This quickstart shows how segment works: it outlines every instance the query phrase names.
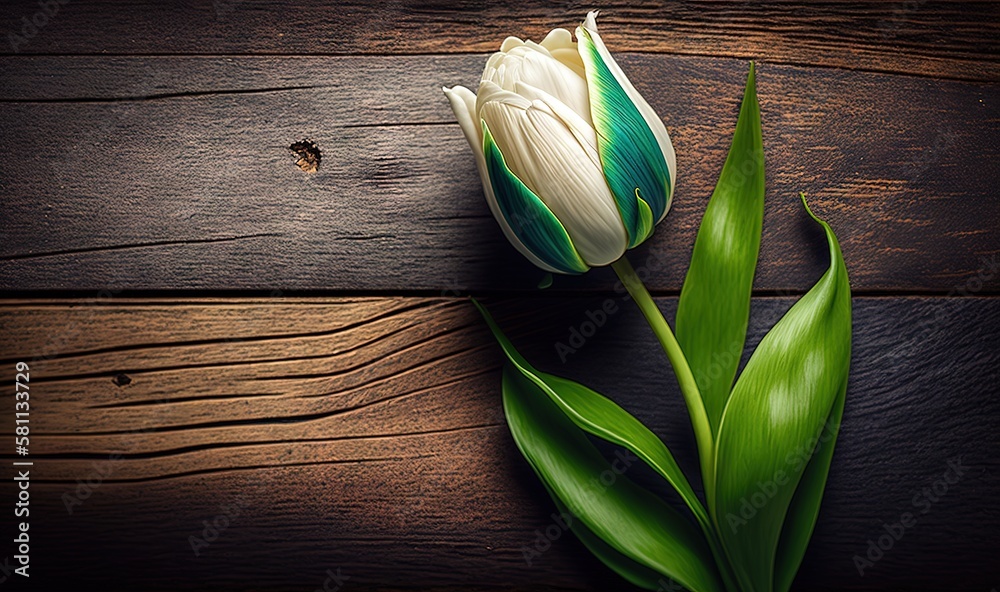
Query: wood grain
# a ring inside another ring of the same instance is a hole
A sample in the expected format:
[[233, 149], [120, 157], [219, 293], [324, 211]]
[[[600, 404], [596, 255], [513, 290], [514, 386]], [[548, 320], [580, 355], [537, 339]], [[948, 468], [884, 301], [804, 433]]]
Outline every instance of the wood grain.
[[[328, 569], [348, 577], [351, 589], [384, 590], [415, 586], [459, 590], [622, 589], [570, 535], [561, 536], [529, 567], [521, 551], [552, 523], [552, 506], [508, 437], [499, 403], [500, 353], [468, 300], [444, 298], [172, 299], [0, 301], [0, 360], [0, 381], [9, 385], [18, 359], [31, 364], [32, 549], [35, 583], [65, 581], [127, 589], [321, 589]], [[845, 416], [821, 517], [796, 590], [989, 589], [1000, 577], [991, 549], [1000, 520], [994, 503], [998, 485], [1000, 298], [855, 298], [853, 362]], [[688, 473], [694, 474], [692, 439], [680, 396], [655, 342], [632, 304], [613, 296], [619, 309], [563, 364], [554, 350], [607, 296], [579, 298], [492, 299], [487, 303], [518, 345], [543, 368], [577, 378], [613, 397], [666, 439]], [[905, 511], [917, 512], [917, 524], [861, 578], [851, 560]], [[791, 304], [793, 299], [772, 297], [753, 300], [750, 347]], [[956, 456], [968, 471], [922, 515], [913, 500], [944, 474]], [[228, 526], [196, 557], [189, 541], [222, 514]], [[662, 483], [637, 465], [628, 475], [662, 491]], [[671, 319], [677, 300], [664, 297], [660, 305]], [[5, 478], [0, 488], [9, 500], [13, 483]]]
[[[0, 16], [0, 30], [6, 34], [0, 53], [43, 54], [298, 54], [407, 54], [493, 51], [507, 34], [540, 39], [551, 27], [575, 27], [594, 5], [571, 2], [510, 1], [501, 4], [466, 0], [437, 0], [433, 2], [334, 2], [231, 0], [144, 3], [130, 8], [112, 0], [73, 1], [62, 7], [33, 35], [17, 38], [9, 35], [23, 35], [24, 21], [40, 11], [36, 0], [13, 0]], [[995, 2], [899, 1], [840, 2], [716, 0], [644, 1], [610, 0], [600, 3], [602, 33], [616, 50], [761, 59], [768, 62], [907, 73], [946, 78], [1000, 81], [1000, 12]]]
[[[553, 523], [551, 503], [510, 439], [499, 402], [500, 353], [464, 293], [481, 294], [523, 352], [545, 369], [573, 377], [610, 395], [664, 437], [689, 475], [697, 474], [692, 435], [676, 384], [645, 324], [604, 269], [536, 291], [541, 275], [510, 248], [485, 206], [470, 154], [439, 87], [475, 84], [486, 56], [508, 33], [538, 39], [553, 26], [573, 26], [592, 5], [556, 2], [217, 0], [136, 3], [72, 0], [47, 17], [38, 0], [10, 0], [0, 12], [0, 382], [10, 386], [17, 360], [31, 364], [31, 540], [34, 587], [131, 590], [316, 590], [337, 574], [354, 590], [623, 590], [622, 584], [567, 533], [528, 565], [523, 555]], [[1000, 397], [1000, 203], [994, 190], [1000, 163], [1000, 4], [995, 2], [893, 1], [609, 0], [601, 4], [601, 32], [634, 82], [665, 120], [678, 151], [680, 180], [673, 210], [652, 239], [632, 255], [671, 319], [698, 223], [728, 148], [749, 59], [756, 59], [767, 156], [767, 212], [750, 329], [750, 348], [827, 266], [823, 239], [795, 198], [801, 189], [841, 237], [855, 295], [853, 362], [844, 422], [820, 519], [795, 590], [989, 590], [997, 587]], [[862, 577], [853, 561], [906, 511], [918, 522]], [[621, 308], [564, 360], [554, 350], [609, 299]], [[309, 137], [324, 153], [318, 172], [303, 173], [288, 146]], [[917, 507], [957, 457], [967, 469], [939, 500]], [[636, 465], [627, 475], [668, 496], [658, 477]], [[211, 524], [224, 525], [195, 553], [191, 542]], [[13, 562], [10, 544], [0, 548], [0, 584]], [[13, 482], [4, 473], [0, 498], [14, 500]], [[0, 434], [9, 443], [14, 423], [6, 421]]]
[[[330, 290], [441, 293], [533, 290], [542, 276], [508, 245], [484, 203], [471, 154], [439, 89], [443, 85], [475, 83], [484, 56], [391, 57], [17, 57], [0, 59], [0, 168], [3, 178], [0, 225], [0, 290], [232, 290]], [[839, 232], [855, 290], [864, 293], [997, 293], [1000, 203], [987, 179], [1000, 177], [1000, 85], [765, 64], [758, 70], [767, 162], [767, 207], [757, 289], [771, 294], [806, 290], [826, 267], [822, 236], [801, 209], [796, 193], [806, 191], [816, 209]], [[679, 155], [679, 182], [672, 212], [634, 257], [637, 265], [659, 256], [651, 287], [663, 294], [679, 290], [697, 225], [728, 149], [746, 73], [743, 60], [625, 54], [620, 59], [628, 74], [666, 121]], [[288, 146], [306, 136], [314, 139], [324, 154], [316, 174], [300, 171]], [[610, 289], [615, 281], [607, 269], [579, 278], [559, 278], [555, 290]]]

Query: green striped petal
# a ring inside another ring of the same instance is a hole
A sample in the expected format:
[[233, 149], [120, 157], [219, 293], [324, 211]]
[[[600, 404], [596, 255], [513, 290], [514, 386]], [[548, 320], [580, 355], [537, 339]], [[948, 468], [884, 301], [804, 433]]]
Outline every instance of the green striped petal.
[[533, 254], [556, 271], [568, 274], [585, 273], [589, 268], [576, 250], [566, 229], [541, 199], [523, 184], [510, 170], [485, 121], [481, 121], [484, 141], [483, 146], [486, 163], [486, 168], [497, 204], [517, 239]]
[[[588, 85], [592, 118], [598, 137], [598, 149], [606, 181], [611, 189], [629, 235], [629, 248], [638, 245], [653, 233], [644, 209], [649, 211], [652, 221], [659, 221], [667, 209], [672, 181], [664, 155], [654, 133], [626, 89], [616, 75], [623, 75], [606, 50], [602, 52], [603, 42], [584, 26], [577, 29], [579, 41], [579, 51], [584, 63]], [[631, 88], [631, 84], [626, 80], [624, 84]]]

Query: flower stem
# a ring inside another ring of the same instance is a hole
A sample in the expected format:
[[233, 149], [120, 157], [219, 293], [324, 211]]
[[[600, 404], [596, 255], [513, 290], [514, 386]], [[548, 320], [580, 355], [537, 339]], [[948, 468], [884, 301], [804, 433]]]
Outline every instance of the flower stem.
[[627, 258], [623, 256], [611, 265], [629, 293], [640, 309], [663, 348], [673, 369], [690, 416], [698, 448], [706, 497], [711, 500], [713, 477], [714, 443], [704, 404], [692, 372], [671, 328]]
[[[689, 413], [696, 438], [706, 498], [711, 508], [714, 491], [714, 441], [704, 404], [691, 369], [670, 326], [627, 258], [624, 256], [611, 265], [627, 290], [640, 309], [666, 353], [677, 379]], [[726, 590], [738, 590], [727, 555], [711, 521], [701, 516], [696, 516], [707, 539], [725, 584]]]

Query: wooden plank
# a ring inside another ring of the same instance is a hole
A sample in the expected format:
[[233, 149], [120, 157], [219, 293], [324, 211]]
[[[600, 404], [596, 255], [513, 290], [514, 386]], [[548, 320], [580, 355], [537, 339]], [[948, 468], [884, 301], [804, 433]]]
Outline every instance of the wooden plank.
[[[225, 299], [0, 302], [0, 354], [0, 381], [9, 385], [18, 359], [31, 363], [32, 550], [34, 583], [65, 581], [132, 589], [316, 589], [332, 571], [350, 578], [351, 589], [368, 590], [413, 586], [469, 590], [622, 589], [570, 535], [560, 536], [529, 567], [522, 554], [551, 523], [552, 506], [508, 437], [499, 402], [500, 354], [469, 301], [443, 298]], [[856, 298], [852, 372], [843, 426], [818, 527], [796, 588], [801, 590], [988, 589], [999, 579], [992, 546], [1000, 517], [992, 508], [1000, 485], [997, 382], [1000, 365], [1000, 299], [994, 298]], [[577, 378], [616, 399], [665, 438], [690, 475], [696, 470], [692, 439], [679, 392], [649, 331], [631, 304], [614, 298], [619, 309], [563, 363], [553, 347], [604, 305], [604, 297], [493, 299], [487, 303], [518, 345], [543, 368]], [[906, 511], [917, 513], [917, 523], [861, 577], [852, 560]], [[792, 298], [755, 298], [750, 329], [751, 345], [792, 304]], [[968, 469], [924, 514], [924, 487], [933, 487], [957, 456]], [[220, 516], [225, 528], [196, 557], [189, 542]], [[636, 465], [628, 475], [662, 491], [662, 483]], [[672, 319], [677, 299], [663, 298], [660, 305]], [[0, 489], [11, 500], [13, 482], [4, 479]]]
[[[441, 57], [161, 58], [20, 57], [0, 59], [0, 153], [3, 187], [0, 197], [0, 290], [168, 290], [185, 289], [419, 291], [430, 295], [457, 291], [534, 290], [541, 276], [507, 244], [484, 203], [471, 154], [439, 89], [444, 84], [475, 83], [483, 55]], [[855, 289], [864, 292], [997, 293], [1000, 203], [984, 179], [1000, 177], [1000, 86], [826, 69], [763, 65], [759, 76], [768, 172], [768, 201], [757, 289], [770, 292], [805, 291], [826, 267], [822, 235], [804, 214], [796, 196], [804, 190], [840, 235]], [[623, 66], [668, 124], [679, 156], [679, 182], [673, 209], [651, 240], [634, 254], [637, 263], [660, 258], [650, 287], [663, 293], [680, 289], [697, 225], [728, 149], [747, 66], [742, 60], [628, 54], [621, 57]], [[314, 139], [324, 154], [318, 173], [303, 173], [287, 146], [305, 137]], [[615, 280], [607, 269], [578, 278], [559, 279], [555, 289], [611, 289]]]
[[[0, 31], [4, 32], [3, 54], [390, 54], [492, 52], [507, 34], [538, 39], [553, 27], [575, 28], [589, 8], [575, 4], [515, 0], [501, 4], [451, 0], [428, 3], [364, 2], [357, 0], [335, 3], [217, 0], [213, 2], [153, 3], [130, 9], [112, 0], [70, 1], [50, 18], [43, 16], [36, 0], [13, 0], [0, 17]], [[773, 62], [907, 73], [950, 78], [1000, 81], [999, 11], [995, 2], [896, 1], [840, 2], [705, 0], [634, 2], [611, 0], [602, 4], [601, 30], [615, 50], [735, 57]], [[44, 25], [34, 30], [24, 20], [33, 18]]]

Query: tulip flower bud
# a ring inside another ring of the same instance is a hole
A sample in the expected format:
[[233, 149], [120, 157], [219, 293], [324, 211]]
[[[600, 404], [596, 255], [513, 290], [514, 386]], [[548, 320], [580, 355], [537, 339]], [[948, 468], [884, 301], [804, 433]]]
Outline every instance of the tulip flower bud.
[[486, 64], [477, 94], [461, 86], [444, 89], [463, 132], [473, 149], [489, 206], [510, 242], [533, 263], [549, 272], [578, 273], [619, 260], [625, 251], [645, 241], [669, 209], [675, 182], [676, 158], [665, 125], [627, 79], [597, 33], [596, 12], [591, 12], [576, 32], [576, 42], [566, 29], [553, 29], [540, 44], [509, 37]]

